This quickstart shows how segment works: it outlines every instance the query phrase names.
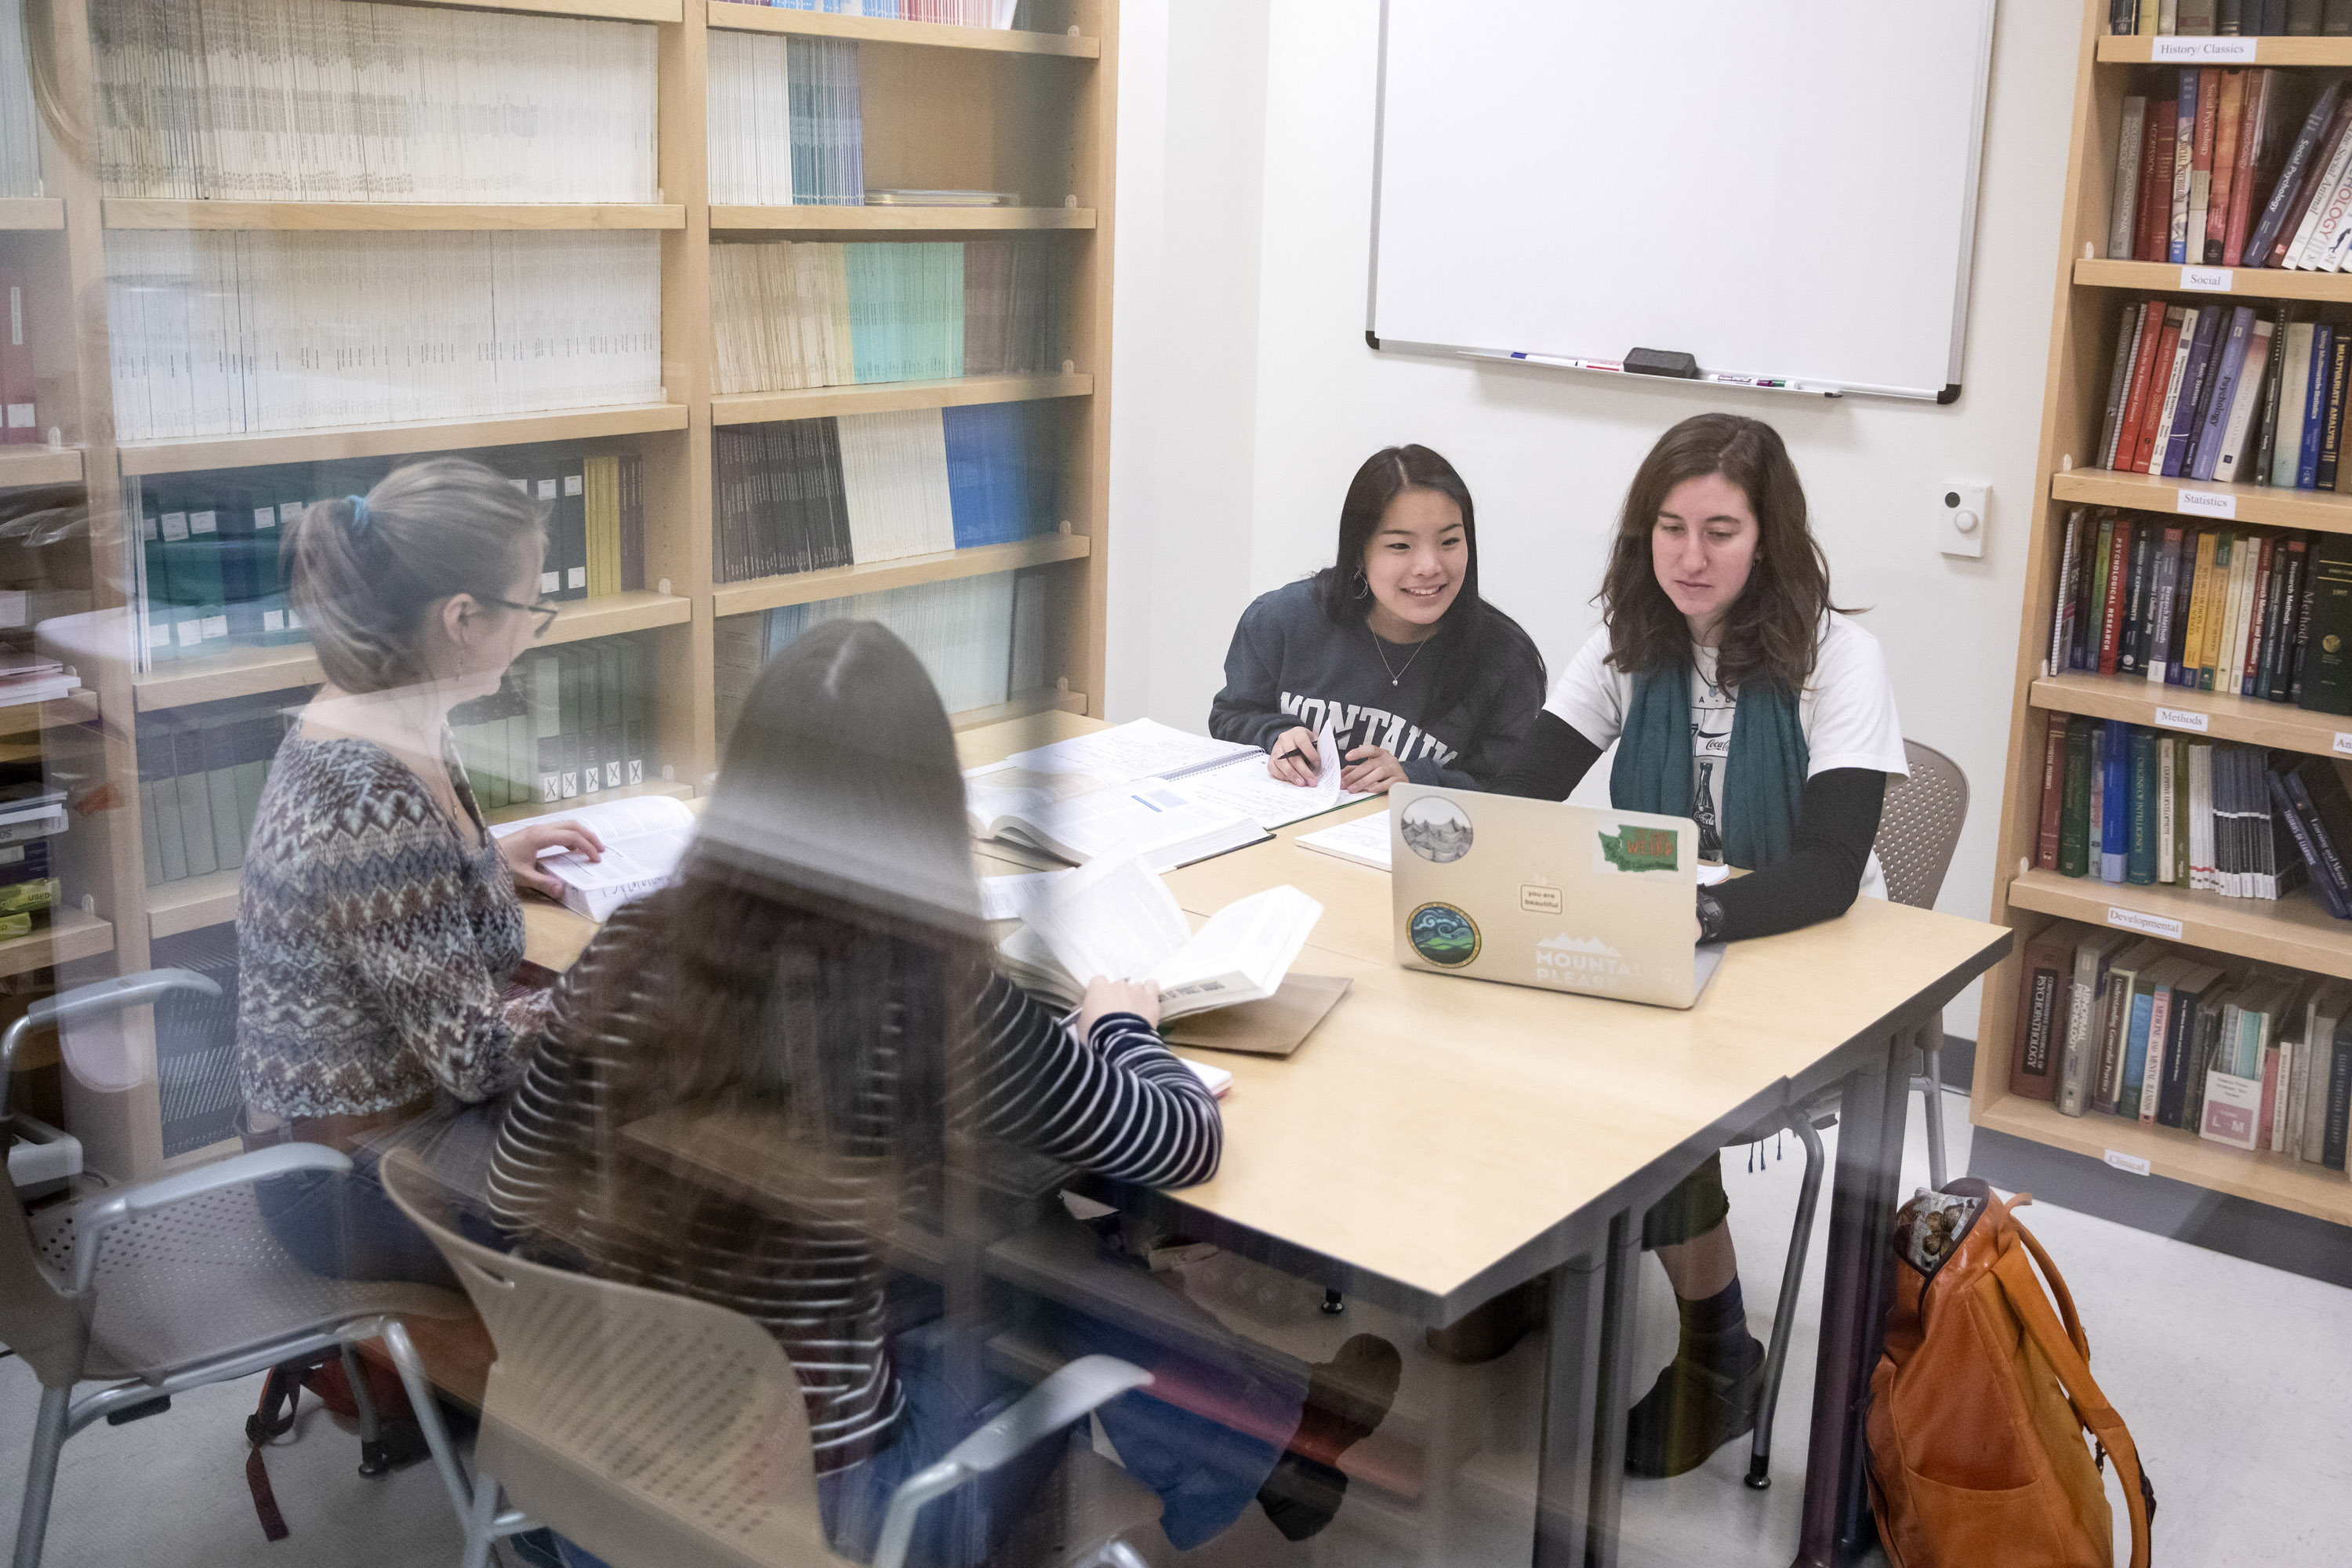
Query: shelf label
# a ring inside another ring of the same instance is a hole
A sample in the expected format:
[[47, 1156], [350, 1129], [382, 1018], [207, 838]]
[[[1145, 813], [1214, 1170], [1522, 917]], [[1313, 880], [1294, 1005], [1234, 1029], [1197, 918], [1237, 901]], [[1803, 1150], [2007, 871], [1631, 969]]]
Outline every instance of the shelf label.
[[2158, 63], [2181, 63], [2209, 65], [2227, 63], [2254, 64], [2260, 37], [2196, 37], [2163, 36], [2151, 39], [2151, 59]]
[[2352, 755], [2352, 732], [2343, 731], [2336, 731], [2333, 740], [2333, 751], [2338, 754]]
[[2116, 906], [2109, 906], [2106, 912], [2106, 925], [2141, 932], [2147, 935], [2175, 941], [2183, 941], [2182, 921]]
[[2231, 268], [2198, 266], [2184, 266], [2181, 271], [2179, 287], [2183, 291], [2231, 292], [2233, 274]]
[[2130, 1155], [2110, 1149], [2104, 1152], [2105, 1163], [2114, 1168], [2135, 1175], [2147, 1176], [2152, 1173], [2151, 1163], [2147, 1159]]
[[2181, 489], [2175, 491], [2175, 510], [2177, 513], [2191, 514], [2221, 520], [2234, 520], [2236, 497], [2232, 494], [2210, 492]]
[[2155, 721], [2158, 726], [2203, 732], [2209, 730], [2209, 717], [2205, 712], [2159, 706], [2155, 711]]

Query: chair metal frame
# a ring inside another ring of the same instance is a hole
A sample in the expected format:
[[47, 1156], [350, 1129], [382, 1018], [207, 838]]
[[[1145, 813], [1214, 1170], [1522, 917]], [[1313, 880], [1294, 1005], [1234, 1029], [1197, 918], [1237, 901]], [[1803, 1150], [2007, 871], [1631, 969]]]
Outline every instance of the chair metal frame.
[[[34, 1349], [17, 1345], [42, 1383], [14, 1551], [14, 1568], [39, 1568], [63, 1444], [96, 1421], [194, 1388], [240, 1379], [274, 1366], [339, 1352], [351, 1371], [357, 1343], [381, 1338], [399, 1360], [415, 1356], [397, 1319], [375, 1310], [312, 1323], [233, 1353], [193, 1361], [152, 1376], [118, 1379], [76, 1400], [73, 1394], [88, 1365], [100, 1260], [108, 1237], [130, 1221], [192, 1200], [264, 1179], [304, 1171], [349, 1172], [352, 1161], [338, 1150], [289, 1142], [87, 1199], [73, 1208], [73, 1240], [67, 1279], [61, 1283], [35, 1261], [25, 1264], [40, 1278], [20, 1282], [58, 1320], [69, 1313], [73, 1326]], [[187, 970], [158, 969], [97, 983], [38, 1001], [0, 1036], [0, 1134], [7, 1131], [6, 1090], [17, 1047], [29, 1033], [71, 1019], [94, 1016], [151, 1003], [173, 991], [219, 994], [215, 982]], [[376, 1417], [363, 1376], [351, 1379], [365, 1444], [379, 1441]], [[437, 1415], [425, 1425], [436, 1463], [453, 1463]], [[16, 1217], [0, 1222], [25, 1225], [14, 1185], [0, 1168], [0, 1193]]]

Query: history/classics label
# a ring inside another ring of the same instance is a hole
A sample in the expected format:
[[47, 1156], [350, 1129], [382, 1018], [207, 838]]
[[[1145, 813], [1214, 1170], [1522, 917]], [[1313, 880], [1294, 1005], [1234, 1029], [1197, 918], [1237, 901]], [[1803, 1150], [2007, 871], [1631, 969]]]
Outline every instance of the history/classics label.
[[2205, 712], [2159, 706], [2155, 710], [2155, 722], [2157, 726], [2202, 732], [2209, 731], [2209, 717]]
[[2220, 520], [2234, 520], [2236, 498], [2233, 494], [2211, 492], [2181, 489], [2175, 492], [2175, 510], [2177, 513], [2190, 514]]
[[2233, 274], [2231, 268], [2191, 265], [2182, 267], [2179, 287], [2185, 291], [2231, 292], [2233, 287]]
[[2106, 925], [2138, 931], [2144, 934], [2178, 942], [2183, 939], [2182, 921], [2116, 906], [2109, 906], [2106, 912]]
[[2130, 1155], [2111, 1149], [2104, 1152], [2105, 1163], [2126, 1173], [2142, 1176], [2149, 1176], [2152, 1173], [2151, 1163], [2147, 1159]]
[[2151, 39], [2151, 59], [2157, 63], [2177, 63], [2204, 65], [2255, 63], [2260, 37], [2160, 36]]

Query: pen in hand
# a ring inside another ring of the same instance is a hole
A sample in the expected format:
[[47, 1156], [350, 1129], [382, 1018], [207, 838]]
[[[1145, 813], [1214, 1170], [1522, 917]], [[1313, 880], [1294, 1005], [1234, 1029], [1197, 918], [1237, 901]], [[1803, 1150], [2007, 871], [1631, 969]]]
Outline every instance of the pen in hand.
[[1269, 755], [1268, 771], [1271, 776], [1282, 782], [1303, 787], [1311, 786], [1318, 782], [1321, 770], [1319, 743], [1312, 732], [1299, 726], [1286, 732], [1278, 738]]

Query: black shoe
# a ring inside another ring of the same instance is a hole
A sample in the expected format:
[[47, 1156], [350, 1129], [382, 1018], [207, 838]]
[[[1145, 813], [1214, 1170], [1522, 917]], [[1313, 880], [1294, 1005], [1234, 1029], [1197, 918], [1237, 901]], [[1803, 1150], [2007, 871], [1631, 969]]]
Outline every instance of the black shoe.
[[1629, 1413], [1626, 1465], [1628, 1474], [1647, 1478], [1676, 1477], [1697, 1468], [1721, 1446], [1753, 1431], [1760, 1407], [1764, 1379], [1764, 1348], [1750, 1335], [1743, 1335], [1745, 1351], [1713, 1367], [1683, 1354], [1662, 1372], [1653, 1388]]
[[1375, 1335], [1361, 1332], [1348, 1340], [1330, 1361], [1312, 1366], [1298, 1428], [1255, 1498], [1285, 1539], [1296, 1542], [1310, 1538], [1329, 1524], [1344, 1498], [1349, 1479], [1335, 1467], [1340, 1454], [1378, 1429], [1392, 1405], [1402, 1372], [1402, 1357], [1391, 1343]]
[[1425, 1344], [1433, 1354], [1458, 1364], [1478, 1364], [1496, 1359], [1509, 1352], [1528, 1331], [1544, 1325], [1548, 1318], [1549, 1278], [1539, 1277], [1495, 1297], [1447, 1328], [1424, 1330]]
[[1335, 1468], [1286, 1450], [1256, 1495], [1256, 1500], [1277, 1531], [1290, 1542], [1303, 1542], [1319, 1532], [1330, 1523], [1345, 1496], [1349, 1478]]

